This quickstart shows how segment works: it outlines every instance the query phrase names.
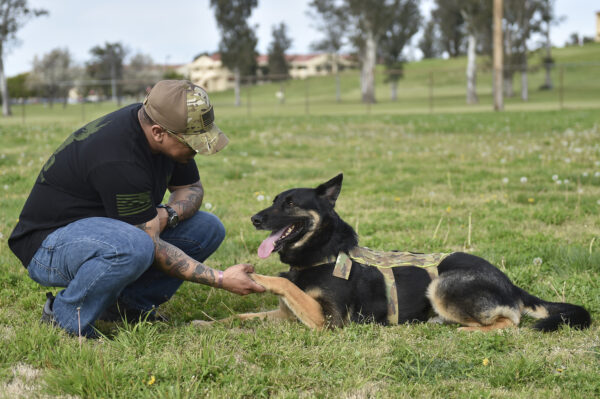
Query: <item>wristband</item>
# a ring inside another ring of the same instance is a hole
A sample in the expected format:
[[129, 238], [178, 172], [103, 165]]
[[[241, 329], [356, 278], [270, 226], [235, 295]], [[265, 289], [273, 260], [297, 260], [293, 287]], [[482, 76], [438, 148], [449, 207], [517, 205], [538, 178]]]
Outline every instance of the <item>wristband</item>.
[[220, 270], [219, 271], [217, 286], [218, 288], [222, 288], [223, 286], [223, 272], [224, 271]]

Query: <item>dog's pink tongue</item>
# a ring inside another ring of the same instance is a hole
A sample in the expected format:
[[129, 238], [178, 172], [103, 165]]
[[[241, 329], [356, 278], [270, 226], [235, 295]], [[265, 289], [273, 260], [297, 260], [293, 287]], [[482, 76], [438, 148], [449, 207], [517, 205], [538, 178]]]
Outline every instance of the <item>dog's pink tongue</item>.
[[267, 258], [271, 254], [274, 249], [275, 243], [283, 234], [287, 227], [273, 233], [267, 238], [262, 242], [258, 249], [258, 256], [261, 258]]

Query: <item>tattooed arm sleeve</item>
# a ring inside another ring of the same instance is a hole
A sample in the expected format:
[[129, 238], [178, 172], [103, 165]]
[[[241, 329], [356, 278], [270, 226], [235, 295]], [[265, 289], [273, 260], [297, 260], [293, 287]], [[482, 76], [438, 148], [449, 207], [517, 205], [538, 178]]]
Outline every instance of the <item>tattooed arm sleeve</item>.
[[199, 209], [202, 203], [204, 193], [202, 184], [199, 179], [197, 182], [187, 186], [169, 187], [169, 189], [172, 193], [169, 199], [168, 203], [178, 214], [180, 221], [188, 218], [194, 215]]
[[191, 258], [178, 248], [160, 239], [159, 220], [158, 216], [148, 222], [140, 224], [136, 226], [149, 234], [153, 241], [155, 246], [155, 257], [154, 266], [171, 276], [184, 280], [212, 286], [216, 286], [218, 273], [217, 271]]

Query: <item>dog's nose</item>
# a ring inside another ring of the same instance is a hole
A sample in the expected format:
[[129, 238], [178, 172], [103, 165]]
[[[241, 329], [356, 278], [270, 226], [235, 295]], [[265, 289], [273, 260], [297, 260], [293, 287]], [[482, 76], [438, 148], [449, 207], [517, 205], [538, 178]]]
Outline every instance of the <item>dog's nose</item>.
[[259, 227], [263, 222], [263, 217], [262, 217], [258, 214], [255, 215], [251, 217], [251, 219], [252, 222], [255, 227]]

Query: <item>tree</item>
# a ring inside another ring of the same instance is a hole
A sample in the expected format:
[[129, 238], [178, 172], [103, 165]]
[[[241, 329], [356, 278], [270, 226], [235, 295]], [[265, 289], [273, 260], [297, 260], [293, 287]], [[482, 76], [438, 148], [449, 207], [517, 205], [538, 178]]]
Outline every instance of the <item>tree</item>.
[[399, 5], [401, 0], [385, 1], [387, 0], [346, 0], [345, 5], [346, 11], [353, 29], [354, 34], [351, 39], [354, 44], [359, 50], [359, 58], [361, 62], [361, 85], [362, 101], [366, 103], [375, 103], [375, 76], [374, 74], [376, 62], [377, 48], [378, 44], [390, 26], [393, 19], [394, 11]]
[[[112, 100], [120, 106], [121, 102], [121, 97], [119, 91], [118, 81], [123, 78], [123, 61], [128, 51], [120, 42], [112, 43], [107, 43], [103, 46], [95, 46], [90, 51], [92, 59], [87, 65], [87, 71], [89, 76], [93, 79], [101, 81], [106, 81], [110, 80], [111, 84], [111, 90]], [[99, 82], [102, 87], [104, 82]]]
[[449, 57], [455, 57], [464, 53], [464, 46], [465, 34], [464, 19], [461, 10], [462, 0], [436, 0], [436, 8], [432, 11], [432, 16], [435, 21], [437, 27], [440, 35], [441, 48], [448, 53]]
[[36, 55], [34, 58], [32, 71], [29, 76], [27, 83], [30, 89], [34, 91], [39, 95], [48, 99], [50, 106], [52, 106], [55, 99], [63, 97], [65, 106], [66, 104], [69, 90], [72, 86], [71, 81], [73, 79], [72, 66], [72, 58], [70, 52], [66, 49], [56, 48], [39, 58]]
[[251, 14], [253, 9], [258, 5], [257, 0], [211, 0], [210, 5], [215, 9], [215, 17], [221, 33], [221, 40], [219, 44], [219, 50], [223, 65], [233, 71], [235, 82], [235, 106], [241, 106], [240, 93], [241, 75], [254, 75], [257, 67], [256, 56], [256, 49], [257, 39], [253, 27], [249, 26], [247, 21]]
[[514, 96], [513, 83], [513, 79], [515, 72], [520, 71], [522, 80], [521, 89], [521, 98], [526, 101], [528, 99], [527, 58], [527, 41], [533, 32], [539, 31], [540, 24], [540, 20], [536, 18], [539, 10], [540, 2], [536, 0], [504, 0], [504, 47], [505, 53], [504, 58], [505, 62], [504, 75], [504, 92], [505, 96], [510, 97]]
[[28, 87], [27, 83], [29, 73], [24, 73], [13, 76], [7, 79], [7, 83], [9, 95], [10, 98], [19, 98], [24, 99], [33, 96], [34, 94]]
[[467, 104], [473, 104], [478, 103], [478, 99], [476, 91], [477, 69], [476, 59], [477, 55], [478, 38], [490, 33], [489, 28], [492, 24], [492, 3], [487, 0], [465, 0], [460, 3], [460, 11], [464, 21], [465, 29], [467, 36], [467, 64], [466, 75], [467, 81], [466, 100]]
[[33, 9], [29, 8], [27, 0], [0, 0], [0, 93], [2, 96], [2, 112], [4, 116], [11, 115], [10, 104], [10, 98], [8, 90], [7, 79], [4, 70], [4, 56], [10, 45], [16, 43], [16, 33], [24, 24], [32, 18], [48, 14], [47, 10], [41, 9]]
[[275, 75], [275, 80], [286, 79], [288, 75], [289, 66], [286, 57], [285, 52], [291, 47], [292, 41], [287, 35], [287, 27], [283, 22], [278, 26], [273, 26], [272, 31], [273, 39], [269, 47], [268, 54], [268, 66], [270, 75]]
[[552, 46], [550, 38], [550, 30], [552, 25], [557, 25], [564, 21], [565, 17], [560, 17], [556, 15], [554, 10], [555, 0], [540, 0], [541, 18], [543, 22], [544, 28], [542, 32], [545, 38], [545, 44], [546, 54], [543, 59], [543, 63], [545, 70], [545, 83], [539, 88], [543, 90], [551, 90], [553, 87], [551, 76], [551, 70], [554, 64], [554, 59], [552, 58], [551, 51]]
[[331, 58], [332, 70], [335, 75], [336, 85], [336, 101], [341, 103], [341, 86], [338, 66], [341, 48], [346, 44], [346, 33], [348, 26], [348, 18], [341, 7], [337, 7], [334, 0], [312, 0], [309, 6], [312, 9], [308, 13], [315, 24], [317, 29], [323, 33], [324, 37], [320, 40], [311, 44], [312, 50], [326, 52]]
[[135, 96], [137, 98], [145, 96], [147, 88], [152, 86], [161, 79], [164, 71], [164, 67], [154, 63], [154, 62], [150, 55], [139, 53], [133, 56], [129, 61], [128, 65], [124, 67], [123, 76], [124, 80], [123, 87], [124, 94]]
[[393, 101], [397, 100], [397, 82], [402, 76], [402, 72], [404, 60], [402, 53], [405, 45], [409, 43], [411, 39], [420, 27], [422, 18], [419, 9], [419, 0], [400, 0], [395, 2], [395, 6], [389, 10], [392, 13], [391, 18], [391, 23], [381, 39], [380, 48], [380, 53], [388, 70], [387, 81], [391, 82], [391, 98]]
[[418, 44], [419, 48], [423, 54], [423, 58], [425, 59], [438, 57], [439, 55], [438, 44], [439, 38], [436, 33], [436, 25], [434, 19], [429, 19], [425, 25], [424, 24], [423, 34]]

